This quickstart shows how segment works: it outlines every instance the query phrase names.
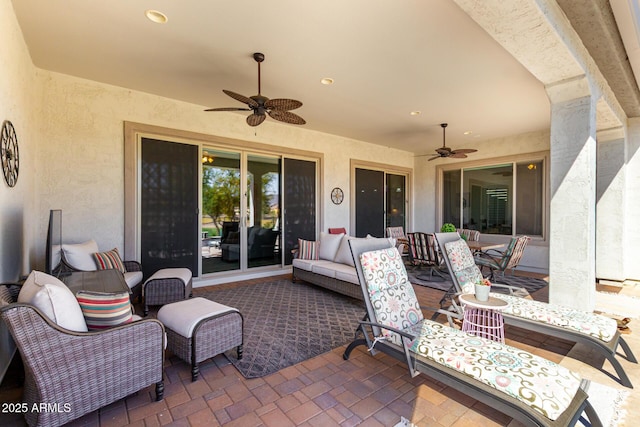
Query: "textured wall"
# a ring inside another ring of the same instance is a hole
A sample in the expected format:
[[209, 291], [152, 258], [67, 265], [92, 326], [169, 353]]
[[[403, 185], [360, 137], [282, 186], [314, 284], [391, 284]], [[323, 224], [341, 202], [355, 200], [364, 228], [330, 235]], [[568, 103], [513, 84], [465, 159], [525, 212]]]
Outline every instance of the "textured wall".
[[203, 112], [203, 107], [41, 70], [40, 83], [44, 89], [42, 116], [44, 124], [44, 141], [39, 151], [42, 174], [40, 179], [42, 185], [38, 193], [39, 211], [42, 215], [53, 207], [63, 209], [63, 239], [68, 242], [80, 242], [92, 237], [98, 242], [100, 249], [124, 248], [124, 186], [123, 121], [130, 121], [268, 144], [324, 153], [323, 208], [324, 227], [349, 224], [349, 204], [334, 205], [328, 200], [331, 188], [339, 186], [345, 190], [345, 200], [349, 200], [349, 158], [412, 168], [413, 156], [406, 152], [286, 125], [281, 125], [268, 120], [257, 128], [247, 126], [242, 115]]

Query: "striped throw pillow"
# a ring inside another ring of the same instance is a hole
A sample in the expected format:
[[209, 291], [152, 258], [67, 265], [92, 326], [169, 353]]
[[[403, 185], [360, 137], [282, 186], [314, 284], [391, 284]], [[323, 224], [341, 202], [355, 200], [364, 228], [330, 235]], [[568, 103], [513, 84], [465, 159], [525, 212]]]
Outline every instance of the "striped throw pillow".
[[75, 295], [78, 302], [83, 313], [88, 330], [104, 330], [116, 326], [132, 322], [132, 309], [128, 292], [112, 293], [105, 293], [89, 291], [80, 291]]
[[305, 260], [319, 260], [319, 247], [318, 242], [314, 241], [309, 241], [301, 239], [298, 239], [298, 243], [299, 251], [298, 258]]
[[126, 273], [126, 269], [117, 249], [116, 247], [110, 251], [99, 253], [94, 253], [93, 256], [98, 270], [116, 269], [122, 272], [123, 274]]

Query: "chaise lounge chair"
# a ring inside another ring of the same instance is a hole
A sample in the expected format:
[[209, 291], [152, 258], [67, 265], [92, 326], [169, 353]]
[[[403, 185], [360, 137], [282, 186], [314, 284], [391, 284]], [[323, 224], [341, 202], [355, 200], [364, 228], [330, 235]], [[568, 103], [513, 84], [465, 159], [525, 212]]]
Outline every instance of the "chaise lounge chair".
[[[501, 311], [506, 324], [586, 345], [604, 355], [614, 368], [623, 386], [634, 388], [622, 365], [615, 357], [618, 346], [622, 347], [627, 360], [633, 363], [637, 361], [626, 341], [621, 337], [615, 320], [598, 314], [576, 310], [569, 307], [545, 303], [522, 297], [522, 289], [494, 283], [493, 287], [505, 289], [509, 294], [493, 292], [489, 295], [508, 301], [509, 306]], [[466, 243], [455, 233], [435, 233], [457, 293], [473, 293], [473, 285], [483, 277]], [[453, 297], [451, 309], [456, 312], [460, 310]]]
[[472, 335], [424, 318], [399, 253], [386, 239], [351, 240], [350, 244], [368, 315], [360, 324], [359, 331], [365, 337], [355, 339], [347, 348], [343, 356], [346, 361], [355, 347], [365, 344], [373, 355], [378, 350], [406, 363], [412, 376], [423, 373], [482, 402], [527, 425], [538, 426], [573, 426], [585, 411], [592, 426], [601, 426], [600, 420], [589, 402], [585, 391], [589, 383], [567, 369], [525, 351]]

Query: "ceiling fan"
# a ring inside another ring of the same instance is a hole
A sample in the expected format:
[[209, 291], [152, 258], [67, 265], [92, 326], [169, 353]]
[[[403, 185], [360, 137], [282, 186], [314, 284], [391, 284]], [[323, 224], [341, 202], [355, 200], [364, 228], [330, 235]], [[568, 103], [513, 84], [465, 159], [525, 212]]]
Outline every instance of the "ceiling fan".
[[261, 94], [261, 80], [260, 65], [264, 60], [265, 56], [261, 53], [254, 53], [253, 58], [258, 64], [258, 94], [253, 96], [247, 97], [228, 90], [223, 90], [223, 92], [232, 98], [247, 105], [248, 108], [238, 108], [234, 107], [205, 109], [205, 111], [254, 111], [246, 120], [248, 125], [253, 126], [257, 126], [265, 120], [267, 113], [272, 118], [287, 123], [301, 125], [307, 123], [303, 118], [289, 111], [303, 106], [302, 102], [291, 99], [269, 99]]
[[438, 158], [445, 158], [449, 157], [456, 158], [466, 158], [468, 153], [472, 153], [478, 151], [475, 149], [463, 149], [453, 150], [446, 146], [445, 136], [446, 128], [448, 125], [447, 123], [443, 123], [439, 125], [443, 128], [443, 146], [435, 150], [437, 154], [434, 156], [428, 159], [429, 161], [434, 160]]

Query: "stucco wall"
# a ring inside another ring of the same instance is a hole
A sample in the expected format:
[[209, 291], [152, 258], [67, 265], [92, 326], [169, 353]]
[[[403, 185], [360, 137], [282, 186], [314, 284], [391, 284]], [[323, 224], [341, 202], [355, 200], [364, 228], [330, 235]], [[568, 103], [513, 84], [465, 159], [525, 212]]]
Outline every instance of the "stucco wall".
[[[324, 227], [349, 225], [349, 203], [336, 206], [328, 201], [331, 188], [338, 186], [345, 190], [345, 200], [349, 200], [349, 162], [351, 158], [412, 168], [413, 156], [406, 152], [286, 125], [267, 120], [257, 128], [248, 127], [242, 115], [227, 113], [203, 113], [203, 107], [56, 73], [40, 70], [38, 76], [44, 91], [42, 113], [44, 138], [38, 154], [43, 173], [37, 178], [42, 184], [38, 194], [39, 203], [38, 212], [43, 216], [51, 208], [63, 209], [63, 239], [67, 242], [79, 242], [94, 237], [101, 249], [124, 248], [124, 166], [123, 123], [129, 121], [237, 139], [324, 153], [324, 176], [321, 181], [324, 193], [322, 217], [324, 221]], [[42, 248], [38, 253], [40, 260], [44, 256]]]
[[0, 124], [6, 120], [11, 121], [17, 134], [19, 145], [19, 176], [15, 187], [10, 188], [0, 176], [0, 281], [5, 282], [15, 281], [22, 275], [27, 273], [31, 270], [32, 246], [40, 242], [34, 242], [33, 224], [37, 214], [34, 210], [36, 186], [34, 178], [38, 172], [35, 160], [36, 147], [40, 139], [40, 123], [38, 107], [40, 89], [36, 74], [36, 70], [32, 64], [19, 26], [16, 20], [11, 3], [3, 0], [0, 4], [0, 27], [2, 31], [2, 49], [0, 49]]

